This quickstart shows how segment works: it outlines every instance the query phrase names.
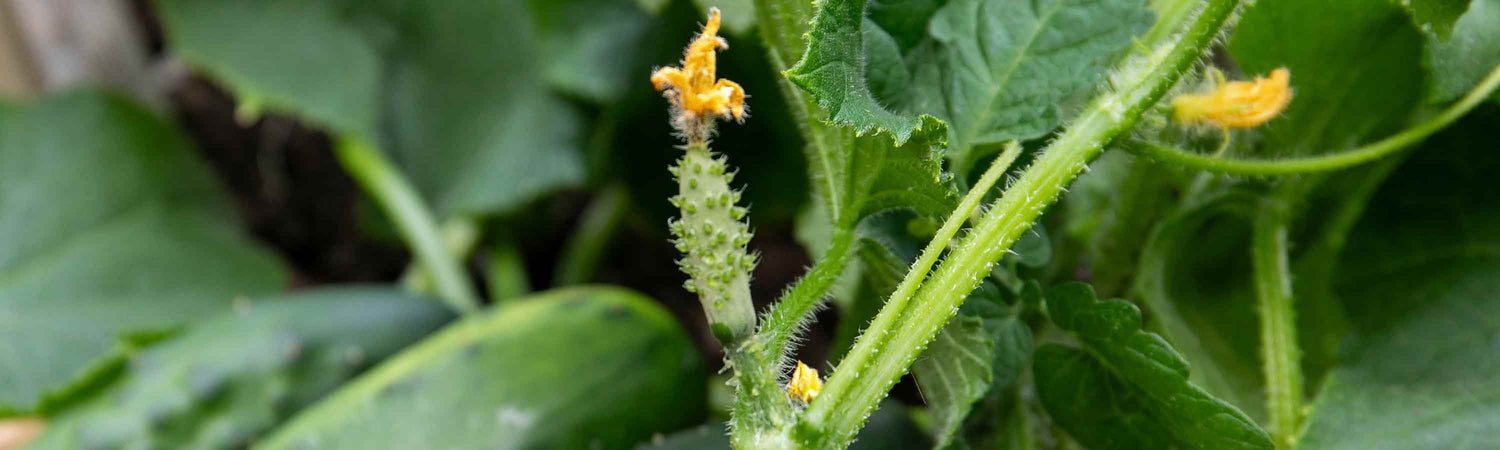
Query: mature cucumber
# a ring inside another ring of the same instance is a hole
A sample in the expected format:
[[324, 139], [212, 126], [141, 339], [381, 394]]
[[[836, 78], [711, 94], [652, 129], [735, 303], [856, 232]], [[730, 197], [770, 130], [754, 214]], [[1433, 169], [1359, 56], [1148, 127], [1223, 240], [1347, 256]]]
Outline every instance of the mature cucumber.
[[93, 388], [98, 391], [63, 410], [50, 420], [45, 434], [31, 449], [200, 448], [242, 448], [302, 407], [307, 406], [365, 368], [425, 336], [454, 317], [438, 303], [385, 287], [347, 287], [306, 291], [270, 299], [250, 301], [216, 319], [198, 323], [171, 338], [137, 351], [122, 347], [130, 362], [119, 369], [111, 383]]
[[265, 449], [627, 449], [657, 433], [667, 433], [704, 420], [706, 368], [688, 339], [672, 317], [646, 297], [619, 288], [589, 287], [556, 290], [509, 302], [452, 325], [379, 366], [300, 415], [256, 448]]

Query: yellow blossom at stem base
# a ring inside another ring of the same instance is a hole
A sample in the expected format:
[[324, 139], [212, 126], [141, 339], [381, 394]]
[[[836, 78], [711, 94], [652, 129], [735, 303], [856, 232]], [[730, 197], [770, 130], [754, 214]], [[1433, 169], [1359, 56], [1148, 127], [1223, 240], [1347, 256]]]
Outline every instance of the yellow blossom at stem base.
[[816, 398], [823, 388], [823, 383], [819, 376], [818, 371], [809, 367], [799, 360], [787, 387], [789, 396], [805, 404], [811, 403]]
[[712, 121], [717, 118], [743, 120], [746, 114], [745, 93], [741, 86], [727, 79], [716, 79], [716, 51], [728, 48], [727, 41], [717, 35], [720, 25], [721, 14], [717, 8], [712, 8], [702, 31], [686, 49], [681, 67], [663, 67], [654, 71], [650, 79], [656, 89], [662, 91], [665, 97], [673, 104], [673, 125], [688, 138], [689, 142], [703, 142], [712, 131]]
[[1265, 123], [1279, 115], [1289, 104], [1294, 94], [1289, 84], [1290, 72], [1285, 68], [1278, 68], [1271, 72], [1269, 78], [1258, 77], [1253, 81], [1221, 82], [1216, 89], [1208, 93], [1180, 95], [1172, 100], [1174, 122], [1185, 124], [1206, 124], [1225, 129], [1236, 128], [1242, 129], [1255, 127]]

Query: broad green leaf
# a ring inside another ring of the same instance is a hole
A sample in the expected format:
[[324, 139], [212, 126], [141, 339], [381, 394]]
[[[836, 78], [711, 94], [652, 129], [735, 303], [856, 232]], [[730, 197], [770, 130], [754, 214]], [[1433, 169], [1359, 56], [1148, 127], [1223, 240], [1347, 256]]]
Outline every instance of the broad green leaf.
[[1256, 317], [1254, 292], [1250, 282], [1249, 225], [1259, 193], [1223, 180], [1200, 195], [1193, 195], [1159, 221], [1144, 243], [1130, 292], [1150, 312], [1148, 326], [1171, 342], [1174, 348], [1197, 366], [1188, 380], [1210, 394], [1230, 402], [1253, 418], [1264, 417], [1264, 388], [1258, 355], [1259, 339], [1257, 328], [1244, 326]]
[[256, 448], [272, 449], [291, 448], [477, 448], [502, 444], [511, 449], [571, 448], [629, 448], [657, 433], [669, 432], [703, 420], [706, 375], [702, 360], [674, 319], [651, 300], [621, 289], [596, 287], [554, 290], [506, 303], [450, 326], [388, 360], [299, 415]]
[[1430, 139], [1403, 164], [1378, 191], [1352, 234], [1338, 269], [1337, 288], [1355, 329], [1343, 348], [1343, 364], [1333, 370], [1312, 407], [1300, 447], [1306, 449], [1405, 449], [1410, 448], [1489, 449], [1500, 444], [1494, 431], [1500, 424], [1500, 387], [1494, 381], [1500, 362], [1495, 346], [1500, 305], [1500, 203], [1500, 191], [1493, 189], [1493, 174], [1500, 166], [1493, 152], [1494, 130], [1500, 123], [1500, 109], [1490, 106], [1480, 108], [1450, 129]]
[[1449, 39], [1441, 40], [1434, 36], [1427, 36], [1426, 64], [1429, 70], [1429, 88], [1425, 99], [1430, 103], [1444, 103], [1455, 100], [1470, 90], [1486, 75], [1500, 65], [1500, 0], [1474, 0], [1467, 13], [1459, 18]]
[[[442, 214], [502, 212], [558, 187], [576, 183], [582, 180], [580, 116], [576, 108], [548, 93], [546, 74], [553, 74], [553, 82], [591, 96], [609, 95], [616, 87], [587, 78], [560, 78], [543, 61], [573, 67], [567, 62], [589, 58], [583, 54], [548, 55], [541, 50], [536, 28], [523, 2], [391, 2], [370, 4], [342, 1], [165, 0], [157, 3], [170, 49], [192, 65], [218, 79], [240, 98], [242, 112], [256, 113], [263, 108], [292, 114], [340, 134], [355, 134], [378, 140]], [[554, 47], [583, 52], [610, 48], [569, 47], [554, 40]], [[542, 29], [556, 34], [556, 20], [543, 20]]]
[[876, 137], [856, 138], [851, 158], [853, 181], [849, 208], [858, 208], [843, 214], [855, 213], [854, 220], [859, 221], [873, 214], [893, 209], [908, 209], [930, 219], [943, 220], [957, 205], [960, 196], [952, 177], [941, 170], [941, 154], [938, 146], [924, 141], [914, 140], [902, 147], [892, 147], [887, 140]]
[[1270, 154], [1302, 154], [1342, 150], [1392, 132], [1405, 122], [1420, 99], [1424, 81], [1421, 66], [1423, 38], [1397, 3], [1386, 0], [1264, 0], [1247, 9], [1228, 44], [1229, 54], [1246, 74], [1265, 74], [1283, 65], [1290, 70], [1295, 97], [1285, 113], [1262, 128], [1265, 138], [1260, 147]]
[[1142, 330], [1138, 307], [1124, 300], [1097, 300], [1090, 286], [1080, 283], [1068, 283], [1052, 287], [1046, 294], [1046, 310], [1055, 325], [1073, 334], [1084, 348], [1077, 349], [1051, 343], [1038, 349], [1033, 367], [1039, 395], [1050, 414], [1072, 436], [1091, 448], [1165, 448], [1172, 445], [1194, 449], [1273, 449], [1270, 438], [1255, 422], [1234, 406], [1212, 396], [1188, 381], [1189, 365], [1163, 338]]
[[0, 105], [0, 232], [7, 240], [0, 248], [0, 382], [0, 413], [48, 411], [51, 402], [64, 400], [91, 377], [104, 374], [121, 361], [110, 351], [121, 335], [168, 330], [190, 320], [226, 310], [234, 297], [272, 293], [283, 287], [286, 276], [274, 256], [246, 241], [233, 227], [233, 213], [202, 166], [193, 160], [183, 136], [160, 119], [123, 98], [105, 94], [78, 92], [23, 105]]
[[[822, 2], [811, 33], [813, 42], [802, 62], [787, 75], [831, 112], [831, 120], [863, 132], [870, 129], [894, 131], [898, 142], [927, 114], [946, 121], [948, 142], [955, 151], [949, 153], [961, 169], [971, 166], [983, 153], [970, 153], [977, 147], [993, 148], [1007, 140], [1023, 140], [1043, 136], [1059, 125], [1059, 106], [1066, 98], [1088, 92], [1100, 78], [1111, 57], [1130, 45], [1130, 37], [1147, 29], [1153, 16], [1141, 1], [1115, 0], [1088, 2], [1073, 0], [983, 2], [978, 0], [957, 0], [943, 5], [934, 1], [877, 2]], [[819, 38], [836, 40], [820, 43]]]
[[108, 389], [50, 421], [45, 434], [32, 449], [117, 448], [241, 448], [298, 409], [308, 405], [356, 373], [443, 325], [453, 315], [436, 302], [411, 296], [389, 288], [351, 287], [311, 291], [250, 301], [211, 320], [196, 323], [169, 340], [131, 354], [122, 376]]
[[[943, 220], [958, 204], [958, 189], [952, 176], [941, 169], [940, 145], [932, 143], [927, 136], [919, 136], [902, 146], [893, 146], [889, 139], [879, 136], [851, 136], [845, 131], [834, 131], [848, 138], [847, 146], [809, 147], [814, 183], [819, 185], [816, 192], [824, 200], [811, 208], [799, 227], [799, 238], [809, 245], [811, 251], [819, 255], [829, 246], [833, 235], [842, 232], [851, 232], [869, 217], [893, 210], [907, 210], [933, 220]], [[811, 222], [819, 219], [827, 221], [827, 225]]]
[[910, 72], [912, 81], [905, 87], [889, 85], [886, 89], [901, 92], [900, 96], [883, 98], [909, 113], [933, 114], [948, 124], [950, 145], [954, 148], [953, 157], [967, 168], [977, 156], [968, 154], [977, 147], [1040, 137], [1052, 131], [1060, 122], [1059, 105], [1072, 96], [1088, 92], [1099, 82], [1112, 57], [1131, 45], [1131, 37], [1146, 31], [1154, 18], [1143, 2], [1131, 0], [1008, 0], [1004, 1], [954, 0], [936, 11], [927, 27], [932, 43], [919, 44], [896, 60], [905, 66], [875, 65], [880, 62], [892, 62], [890, 58], [870, 58], [871, 72]]
[[1098, 450], [1121, 449], [1164, 449], [1172, 447], [1169, 431], [1146, 413], [1149, 404], [1127, 384], [1112, 376], [1107, 368], [1086, 351], [1055, 344], [1044, 344], [1037, 349], [1034, 356], [1035, 377], [1039, 396], [1055, 421], [1088, 448]]
[[[1438, 39], [1445, 41], [1449, 40], [1455, 28], [1455, 24], [1466, 11], [1472, 8], [1470, 0], [1405, 0], [1398, 3], [1407, 10], [1414, 22], [1422, 29]], [[1474, 0], [1476, 4], [1487, 0]]]
[[939, 139], [946, 134], [944, 123], [931, 116], [910, 116], [887, 109], [872, 94], [867, 80], [862, 28], [864, 23], [865, 0], [828, 0], [817, 3], [817, 12], [808, 31], [808, 48], [800, 61], [785, 73], [788, 79], [805, 91], [821, 106], [827, 110], [828, 121], [853, 128], [857, 135], [888, 133], [899, 147], [915, 135]]

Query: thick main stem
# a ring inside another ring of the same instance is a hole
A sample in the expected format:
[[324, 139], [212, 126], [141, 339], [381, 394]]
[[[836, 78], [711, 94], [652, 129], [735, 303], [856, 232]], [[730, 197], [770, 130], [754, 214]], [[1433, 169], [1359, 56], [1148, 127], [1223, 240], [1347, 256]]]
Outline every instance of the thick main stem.
[[[1031, 227], [1037, 217], [1111, 140], [1132, 127], [1146, 110], [1156, 103], [1200, 57], [1239, 7], [1238, 0], [1208, 0], [1198, 14], [1192, 16], [1183, 32], [1166, 39], [1158, 49], [1149, 46], [1131, 57], [1122, 73], [1115, 74], [1116, 91], [1103, 94], [1090, 103], [1076, 123], [1056, 139], [984, 217], [916, 295], [905, 311], [887, 305], [877, 317], [898, 315], [900, 327], [868, 330], [829, 380], [822, 395], [807, 408], [795, 434], [808, 447], [841, 448], [847, 445], [872, 411], [966, 297], [1022, 233]], [[883, 341], [868, 337], [891, 335]], [[1179, 24], [1157, 24], [1176, 28]]]
[[1286, 208], [1277, 202], [1268, 200], [1254, 222], [1251, 248], [1260, 327], [1262, 365], [1267, 385], [1267, 402], [1270, 418], [1270, 429], [1277, 447], [1282, 450], [1295, 448], [1295, 438], [1300, 422], [1300, 412], [1303, 400], [1302, 376], [1289, 264], [1287, 235], [1288, 222]]
[[464, 313], [476, 311], [480, 305], [459, 261], [447, 250], [430, 211], [418, 193], [384, 156], [368, 142], [360, 138], [344, 136], [336, 139], [335, 154], [345, 169], [382, 208], [391, 219], [419, 262], [435, 283], [439, 297], [456, 310]]

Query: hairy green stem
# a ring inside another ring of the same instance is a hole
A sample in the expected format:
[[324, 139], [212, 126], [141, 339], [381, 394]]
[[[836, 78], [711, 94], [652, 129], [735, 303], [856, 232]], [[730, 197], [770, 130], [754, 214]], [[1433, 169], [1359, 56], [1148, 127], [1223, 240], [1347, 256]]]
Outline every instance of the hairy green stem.
[[904, 312], [889, 302], [880, 314], [899, 314], [900, 328], [868, 331], [829, 379], [821, 396], [808, 407], [795, 431], [797, 439], [810, 447], [839, 448], [847, 446], [874, 408], [966, 298], [1016, 240], [1110, 141], [1134, 126], [1144, 112], [1158, 102], [1201, 57], [1239, 7], [1239, 0], [1207, 0], [1199, 13], [1182, 17], [1188, 24], [1157, 23], [1185, 31], [1164, 37], [1160, 48], [1150, 41], [1135, 51], [1112, 81], [1115, 89], [1094, 99], [1074, 124], [1055, 140], [1004, 194], [915, 295]]
[[1500, 65], [1494, 70], [1459, 101], [1432, 118], [1382, 140], [1353, 150], [1303, 157], [1280, 159], [1230, 159], [1196, 153], [1163, 144], [1134, 139], [1126, 140], [1123, 147], [1140, 155], [1161, 161], [1194, 169], [1223, 174], [1251, 176], [1292, 175], [1338, 170], [1374, 161], [1415, 144], [1449, 125], [1486, 100], [1500, 85]]
[[565, 286], [588, 282], [593, 276], [599, 261], [609, 244], [614, 231], [626, 216], [629, 198], [622, 185], [612, 184], [604, 189], [585, 210], [576, 230], [567, 243], [556, 267], [553, 282], [554, 286]]
[[389, 216], [425, 271], [432, 277], [439, 297], [457, 311], [468, 313], [478, 310], [478, 300], [461, 265], [445, 247], [432, 214], [415, 189], [378, 149], [364, 139], [350, 136], [341, 136], [336, 139], [334, 148], [337, 158], [350, 174]]
[[794, 411], [789, 395], [781, 386], [777, 361], [765, 349], [758, 346], [759, 340], [750, 339], [735, 346], [725, 347], [727, 363], [734, 369], [735, 401], [731, 421], [731, 442], [734, 449], [778, 449], [791, 447], [791, 442], [784, 431], [793, 423]]
[[1268, 200], [1262, 203], [1261, 210], [1253, 224], [1252, 243], [1252, 260], [1260, 323], [1261, 352], [1264, 374], [1267, 385], [1267, 402], [1270, 418], [1270, 430], [1279, 449], [1295, 449], [1295, 437], [1300, 425], [1300, 412], [1303, 401], [1303, 390], [1295, 311], [1293, 301], [1288, 251], [1288, 215], [1285, 207], [1278, 202]]

